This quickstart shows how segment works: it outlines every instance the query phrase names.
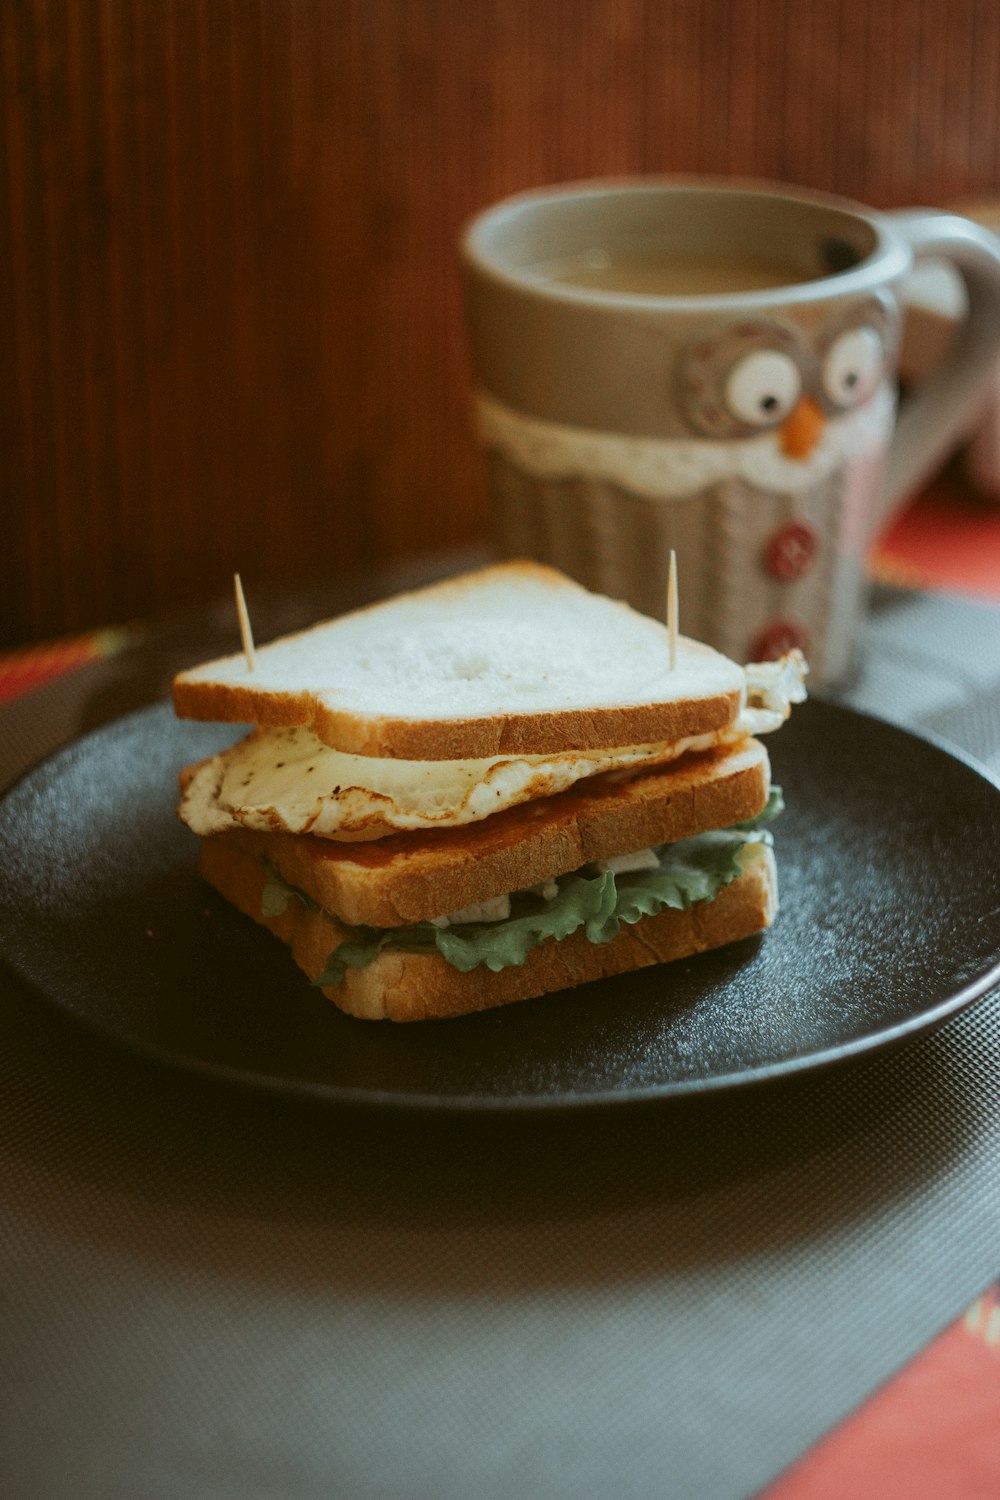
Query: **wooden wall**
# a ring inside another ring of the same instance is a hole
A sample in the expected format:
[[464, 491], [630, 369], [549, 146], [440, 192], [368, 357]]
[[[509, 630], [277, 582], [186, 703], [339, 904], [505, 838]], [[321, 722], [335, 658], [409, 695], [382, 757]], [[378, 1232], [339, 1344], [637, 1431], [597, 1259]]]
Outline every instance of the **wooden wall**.
[[481, 537], [488, 523], [466, 417], [467, 380], [454, 241], [473, 210], [519, 188], [586, 175], [670, 171], [755, 173], [842, 192], [882, 206], [962, 199], [1000, 189], [1000, 7], [991, 0], [5, 0], [0, 19], [5, 106], [0, 243], [2, 501], [0, 505], [0, 645], [175, 607], [223, 591], [237, 566], [249, 584], [312, 576]]

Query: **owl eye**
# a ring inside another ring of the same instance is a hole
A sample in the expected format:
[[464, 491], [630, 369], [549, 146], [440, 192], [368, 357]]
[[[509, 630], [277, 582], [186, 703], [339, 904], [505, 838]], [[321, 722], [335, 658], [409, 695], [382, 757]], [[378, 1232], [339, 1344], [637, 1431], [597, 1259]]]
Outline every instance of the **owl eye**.
[[739, 421], [755, 426], [766, 427], [775, 425], [786, 417], [796, 404], [801, 391], [801, 376], [795, 361], [786, 354], [775, 350], [758, 350], [743, 357], [731, 371], [725, 385], [726, 406]]
[[852, 406], [858, 404], [873, 393], [881, 377], [884, 358], [882, 341], [877, 331], [868, 325], [844, 331], [833, 341], [823, 361], [822, 372], [823, 387], [828, 398], [839, 406]]

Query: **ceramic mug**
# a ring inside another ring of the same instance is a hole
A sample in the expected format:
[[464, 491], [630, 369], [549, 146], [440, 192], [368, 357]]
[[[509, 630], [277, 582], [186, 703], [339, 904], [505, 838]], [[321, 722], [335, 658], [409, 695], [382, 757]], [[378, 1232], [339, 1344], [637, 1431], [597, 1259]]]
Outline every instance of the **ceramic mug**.
[[[517, 195], [477, 216], [462, 240], [467, 306], [476, 383], [476, 422], [487, 457], [491, 503], [503, 551], [548, 561], [593, 588], [662, 618], [670, 549], [677, 551], [682, 629], [740, 661], [775, 658], [796, 645], [807, 653], [815, 686], [842, 681], [852, 665], [866, 598], [866, 555], [873, 535], [960, 437], [988, 386], [1000, 344], [1000, 239], [966, 219], [926, 209], [880, 213], [842, 199], [769, 184], [660, 178], [574, 184]], [[953, 261], [968, 285], [969, 314], [947, 363], [896, 411], [901, 284], [916, 262], [928, 257]]]

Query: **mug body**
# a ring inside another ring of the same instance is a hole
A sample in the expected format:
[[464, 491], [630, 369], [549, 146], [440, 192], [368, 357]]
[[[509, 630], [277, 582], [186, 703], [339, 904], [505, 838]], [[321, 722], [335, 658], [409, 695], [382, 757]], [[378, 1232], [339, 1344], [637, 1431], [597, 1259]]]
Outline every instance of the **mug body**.
[[502, 550], [550, 562], [587, 585], [663, 617], [670, 550], [678, 556], [682, 629], [738, 660], [768, 659], [802, 646], [816, 684], [837, 682], [848, 672], [865, 600], [865, 557], [880, 511], [885, 459], [893, 428], [900, 314], [897, 288], [913, 261], [908, 245], [881, 216], [845, 201], [765, 184], [644, 179], [573, 185], [511, 198], [475, 219], [464, 239], [467, 300], [475, 374], [477, 428], [486, 451], [491, 503]]

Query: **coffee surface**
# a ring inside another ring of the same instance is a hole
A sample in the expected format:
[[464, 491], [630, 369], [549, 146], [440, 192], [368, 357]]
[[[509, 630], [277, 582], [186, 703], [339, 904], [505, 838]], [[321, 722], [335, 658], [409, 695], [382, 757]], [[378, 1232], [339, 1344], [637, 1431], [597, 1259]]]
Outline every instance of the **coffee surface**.
[[746, 292], [781, 287], [809, 279], [788, 267], [751, 258], [722, 255], [682, 255], [659, 252], [613, 257], [598, 250], [583, 256], [539, 265], [534, 269], [548, 280], [589, 289], [645, 295], [702, 295]]

